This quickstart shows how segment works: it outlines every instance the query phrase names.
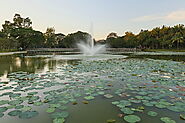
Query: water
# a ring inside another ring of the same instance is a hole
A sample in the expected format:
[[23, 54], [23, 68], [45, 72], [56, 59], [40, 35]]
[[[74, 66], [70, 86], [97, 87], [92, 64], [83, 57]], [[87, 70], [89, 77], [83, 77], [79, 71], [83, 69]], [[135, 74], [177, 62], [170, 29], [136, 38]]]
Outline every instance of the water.
[[[82, 103], [83, 99], [81, 98], [77, 99], [77, 105], [72, 105], [70, 102], [68, 105], [69, 108], [67, 110], [70, 114], [68, 118], [66, 119], [66, 123], [106, 123], [106, 120], [111, 119], [116, 119], [117, 123], [126, 123], [123, 119], [118, 117], [118, 113], [123, 113], [117, 107], [112, 105], [111, 102], [115, 100], [119, 100], [121, 98], [117, 96], [115, 96], [111, 99], [107, 99], [101, 96], [97, 96], [95, 100], [89, 101], [89, 104], [86, 105]], [[80, 60], [61, 59], [56, 56], [52, 58], [42, 57], [24, 57], [13, 55], [15, 56], [0, 56], [0, 82], [7, 81], [8, 81], [7, 75], [14, 72], [19, 71], [25, 71], [31, 73], [39, 73], [56, 72], [60, 67], [68, 65], [77, 65]], [[5, 113], [6, 117], [0, 118], [0, 123], [26, 123], [24, 122], [31, 123], [52, 123], [52, 119], [51, 119], [49, 114], [45, 112], [47, 105], [44, 105], [40, 107], [34, 107], [35, 110], [39, 111], [39, 116], [36, 117], [28, 120], [22, 120], [16, 117], [11, 117], [6, 115]], [[147, 122], [156, 123], [160, 123], [161, 121], [159, 120], [161, 116], [168, 116], [175, 120], [176, 120], [177, 123], [183, 123], [183, 121], [179, 119], [179, 113], [175, 113], [167, 110], [165, 109], [163, 110], [155, 108], [148, 108], [144, 109], [147, 111], [151, 110], [155, 111], [160, 112], [159, 116], [156, 117], [151, 119], [151, 117], [150, 117], [145, 114], [139, 113], [135, 113], [143, 119], [141, 123], [149, 123]], [[114, 92], [120, 85], [116, 82], [120, 79], [118, 78], [116, 79], [114, 83], [114, 86], [111, 90], [107, 91], [111, 93]], [[180, 56], [175, 56], [175, 57], [171, 56], [170, 60], [171, 59], [173, 58], [178, 60], [182, 57]], [[164, 59], [167, 57], [157, 57], [156, 55], [155, 59]], [[121, 62], [125, 62], [124, 57], [119, 61]], [[122, 80], [126, 83], [127, 83], [127, 80]], [[136, 60], [138, 59], [136, 58], [132, 58]], [[115, 70], [112, 71], [116, 71], [116, 68]], [[149, 56], [146, 57], [149, 58]], [[103, 66], [103, 61], [102, 64]]]
[[106, 49], [106, 45], [99, 45], [101, 44], [97, 45], [94, 45], [94, 41], [92, 37], [90, 36], [88, 37], [87, 38], [87, 42], [86, 43], [82, 42], [78, 43], [77, 45], [81, 52], [85, 55], [89, 55], [94, 56], [92, 55], [104, 53]]

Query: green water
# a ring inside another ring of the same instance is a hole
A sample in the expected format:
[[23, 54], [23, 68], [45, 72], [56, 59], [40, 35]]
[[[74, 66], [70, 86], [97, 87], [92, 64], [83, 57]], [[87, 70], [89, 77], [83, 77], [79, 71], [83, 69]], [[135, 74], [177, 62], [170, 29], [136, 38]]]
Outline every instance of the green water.
[[[64, 123], [106, 123], [107, 120], [111, 119], [115, 119], [117, 123], [126, 123], [126, 121], [124, 121], [123, 117], [118, 117], [118, 114], [122, 113], [119, 109], [119, 108], [111, 104], [112, 100], [113, 101], [121, 99], [117, 95], [110, 99], [106, 99], [106, 98], [101, 96], [97, 96], [94, 100], [90, 101], [89, 100], [89, 104], [82, 104], [83, 98], [81, 98], [77, 99], [77, 105], [74, 105], [70, 103], [66, 106], [68, 106], [67, 112], [68, 111], [70, 115], [66, 118], [66, 122]], [[58, 67], [60, 67], [66, 65], [74, 65], [78, 64], [78, 60], [56, 60], [48, 58], [22, 57], [24, 56], [17, 55], [13, 55], [15, 56], [0, 56], [0, 82], [8, 81], [8, 74], [15, 72], [22, 71], [30, 73], [39, 73], [56, 72]], [[46, 113], [45, 111], [47, 108], [47, 104], [39, 107], [32, 107], [39, 112], [38, 116], [30, 119], [24, 120], [20, 119], [16, 117], [11, 117], [6, 114], [6, 112], [4, 118], [0, 118], [0, 123], [52, 123], [52, 118], [50, 118], [50, 114]], [[144, 111], [148, 111], [152, 110], [160, 113], [157, 117], [150, 119], [152, 118], [146, 115], [147, 114], [139, 113], [135, 113], [142, 118], [142, 123], [160, 123], [160, 117], [162, 117], [166, 116], [170, 117], [178, 123], [183, 123], [184, 121], [179, 118], [179, 113], [172, 112], [168, 110], [164, 109], [163, 110], [155, 108], [150, 108], [146, 107]], [[167, 60], [184, 61], [184, 57], [180, 56], [143, 56], [138, 58], [142, 59], [147, 58], [151, 58], [163, 60], [163, 59]], [[119, 86], [119, 83], [114, 83], [113, 82], [114, 86], [110, 91], [109, 89], [110, 93], [114, 92]], [[132, 56], [132, 59], [139, 59], [135, 57], [133, 58]], [[140, 106], [139, 104], [135, 104], [135, 106]], [[127, 79], [123, 81], [127, 82]]]

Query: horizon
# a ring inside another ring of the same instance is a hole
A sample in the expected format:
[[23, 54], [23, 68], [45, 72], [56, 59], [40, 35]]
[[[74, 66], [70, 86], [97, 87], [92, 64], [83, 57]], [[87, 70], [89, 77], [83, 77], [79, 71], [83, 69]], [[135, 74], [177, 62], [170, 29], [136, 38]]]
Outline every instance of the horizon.
[[54, 2], [50, 0], [36, 0], [28, 1], [20, 0], [18, 1], [8, 0], [6, 1], [2, 1], [0, 5], [0, 25], [0, 29], [2, 29], [2, 25], [6, 19], [7, 20], [12, 21], [14, 14], [17, 13], [24, 17], [28, 17], [33, 21], [32, 27], [36, 30], [43, 32], [45, 32], [47, 27], [54, 27], [57, 33], [62, 33], [66, 35], [74, 32], [81, 31], [90, 33], [93, 23], [93, 37], [97, 40], [105, 39], [108, 34], [112, 32], [116, 32], [120, 36], [124, 35], [124, 33], [128, 31], [138, 35], [141, 29], [150, 30], [155, 27], [168, 26], [172, 26], [185, 23], [185, 7], [182, 5], [185, 5], [185, 1], [177, 0], [150, 1], [145, 0], [137, 1], [131, 1], [127, 0], [123, 1], [119, 0], [115, 2], [111, 0], [93, 1], [89, 1], [81, 0], [77, 2], [73, 0], [63, 1], [55, 0]]

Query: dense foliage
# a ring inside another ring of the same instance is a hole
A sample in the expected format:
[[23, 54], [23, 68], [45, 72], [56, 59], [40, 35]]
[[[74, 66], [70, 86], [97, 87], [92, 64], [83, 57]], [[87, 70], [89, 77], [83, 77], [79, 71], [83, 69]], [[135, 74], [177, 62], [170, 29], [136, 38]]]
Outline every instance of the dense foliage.
[[180, 24], [173, 27], [170, 27], [164, 26], [160, 28], [158, 27], [151, 30], [152, 31], [146, 30], [141, 30], [141, 32], [140, 33], [136, 35], [131, 32], [126, 32], [124, 36], [119, 37], [116, 33], [111, 33], [107, 36], [106, 43], [109, 44], [110, 47], [119, 48], [125, 47], [128, 48], [136, 48], [134, 47], [141, 48], [162, 49], [166, 49], [175, 48], [179, 49], [180, 48], [185, 48], [185, 29], [184, 25]]
[[[13, 22], [7, 21], [2, 25], [3, 29], [0, 32], [0, 51], [13, 49], [17, 50], [19, 49], [42, 48], [42, 47], [47, 48], [73, 48], [77, 47], [76, 43], [87, 40], [92, 37], [91, 36], [91, 35], [85, 32], [78, 31], [78, 32], [66, 35], [66, 37], [64, 34], [60, 33], [56, 34], [54, 28], [52, 27], [47, 28], [45, 33], [43, 33], [39, 31], [34, 30], [32, 27], [32, 23], [31, 19], [27, 18], [23, 18], [19, 15], [21, 14], [16, 14], [13, 18]], [[146, 30], [141, 30], [139, 34], [136, 35], [131, 32], [126, 32], [124, 36], [119, 36], [115, 33], [111, 33], [108, 35], [106, 40], [102, 40], [98, 43], [106, 43], [109, 47], [116, 48], [135, 48], [166, 49], [174, 48], [178, 49], [181, 48], [185, 48], [185, 29], [184, 25], [180, 24], [173, 27], [170, 27], [164, 26], [160, 28], [158, 27], [151, 30], [152, 31]]]

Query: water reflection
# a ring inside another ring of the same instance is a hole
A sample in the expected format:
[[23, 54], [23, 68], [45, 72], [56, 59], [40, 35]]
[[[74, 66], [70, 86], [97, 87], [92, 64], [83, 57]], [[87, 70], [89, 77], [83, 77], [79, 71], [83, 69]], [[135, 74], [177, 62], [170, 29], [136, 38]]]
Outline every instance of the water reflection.
[[12, 72], [23, 71], [30, 73], [43, 73], [47, 71], [55, 71], [57, 67], [57, 66], [69, 64], [75, 64], [76, 62], [77, 61], [63, 60], [58, 60], [49, 58], [35, 57], [23, 57], [20, 55], [13, 55], [9, 56], [0, 56], [0, 81], [6, 81], [7, 79], [7, 75]]

